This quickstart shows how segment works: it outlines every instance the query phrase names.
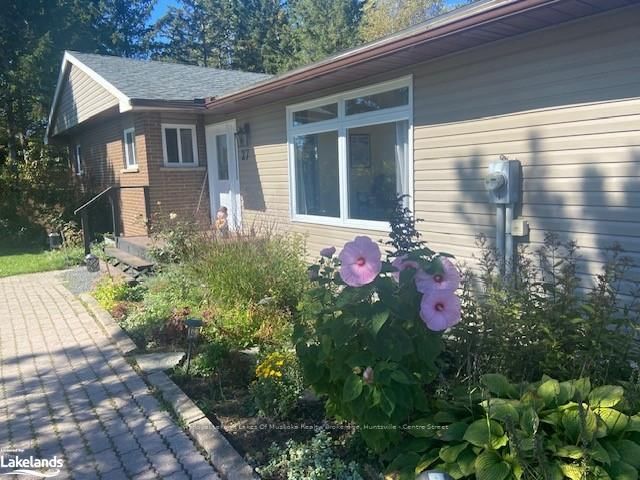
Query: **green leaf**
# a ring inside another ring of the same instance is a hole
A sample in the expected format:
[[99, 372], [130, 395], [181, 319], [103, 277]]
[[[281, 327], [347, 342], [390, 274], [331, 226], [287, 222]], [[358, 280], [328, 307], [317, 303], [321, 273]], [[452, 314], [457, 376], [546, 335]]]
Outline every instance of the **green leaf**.
[[418, 474], [425, 470], [432, 465], [435, 461], [439, 459], [439, 454], [438, 450], [432, 450], [426, 454], [421, 457], [418, 464], [415, 469], [415, 473]]
[[587, 441], [592, 441], [598, 429], [598, 418], [593, 411], [585, 406], [582, 410], [582, 414], [577, 407], [574, 407], [565, 411], [562, 418], [562, 424], [566, 430], [566, 432], [571, 441], [576, 441], [581, 437]]
[[544, 400], [546, 405], [548, 406], [556, 404], [556, 400], [560, 394], [560, 384], [557, 380], [551, 379], [541, 384], [537, 391], [538, 395]]
[[580, 402], [585, 401], [588, 397], [591, 390], [591, 386], [590, 379], [587, 377], [571, 381], [572, 384], [575, 389], [574, 398], [575, 401]]
[[458, 445], [445, 446], [440, 449], [439, 454], [440, 458], [447, 463], [455, 463], [460, 453], [468, 447], [469, 443], [463, 443]]
[[579, 447], [572, 445], [566, 445], [558, 448], [555, 453], [556, 456], [564, 458], [568, 458], [576, 460], [584, 457], [584, 451]]
[[571, 480], [584, 480], [586, 477], [586, 471], [585, 467], [572, 464], [560, 464], [563, 475]]
[[615, 436], [620, 434], [625, 431], [630, 420], [628, 416], [612, 408], [597, 408], [593, 410], [602, 420], [606, 425], [608, 435]]
[[589, 452], [593, 460], [607, 465], [611, 464], [611, 460], [610, 456], [608, 452], [602, 445], [598, 440], [594, 440], [594, 441]]
[[523, 411], [520, 421], [520, 425], [524, 432], [531, 436], [535, 435], [538, 429], [539, 425], [539, 418], [536, 412], [533, 407], [526, 407]]
[[362, 392], [363, 388], [363, 382], [360, 376], [353, 374], [348, 376], [344, 384], [342, 398], [344, 402], [349, 402], [354, 400], [359, 397]]
[[482, 401], [482, 405], [489, 417], [504, 422], [510, 419], [516, 424], [519, 420], [519, 415], [516, 409], [509, 401], [500, 399]]
[[506, 462], [496, 453], [491, 451], [487, 451], [480, 454], [475, 461], [476, 476], [477, 480], [504, 480], [511, 474], [511, 466]]
[[506, 377], [500, 374], [484, 374], [481, 378], [483, 384], [488, 388], [490, 392], [500, 397], [504, 397], [509, 396], [509, 393], [513, 390], [511, 385]]
[[456, 422], [451, 424], [445, 429], [439, 430], [437, 436], [440, 440], [448, 442], [455, 441], [461, 441], [468, 427], [468, 424], [464, 422]]
[[640, 415], [634, 415], [632, 416], [631, 416], [629, 420], [630, 420], [627, 426], [627, 431], [630, 432], [640, 432]]
[[372, 316], [371, 323], [373, 335], [376, 336], [380, 330], [389, 318], [389, 310], [384, 310], [384, 311], [376, 313]]
[[603, 408], [615, 406], [622, 401], [624, 394], [624, 389], [619, 386], [606, 385], [606, 386], [597, 387], [588, 395], [589, 403], [592, 407], [599, 407]]
[[477, 456], [472, 450], [468, 449], [461, 452], [457, 459], [457, 463], [461, 471], [464, 476], [469, 476], [475, 473], [475, 461]]
[[503, 440], [504, 431], [498, 423], [492, 420], [481, 419], [472, 423], [467, 429], [464, 435], [463, 439], [476, 446], [488, 448], [498, 448], [503, 445], [504, 439]]
[[615, 447], [621, 458], [620, 459], [621, 461], [629, 464], [636, 468], [640, 468], [640, 446], [634, 442], [630, 440], [621, 440], [612, 443]]
[[612, 463], [610, 467], [606, 468], [612, 480], [638, 480], [638, 471], [632, 466], [627, 463], [621, 461], [617, 461]]
[[416, 383], [406, 375], [403, 371], [399, 370], [395, 370], [390, 375], [391, 379], [399, 383], [409, 385]]
[[408, 434], [414, 437], [419, 438], [431, 438], [435, 436], [437, 432], [437, 430], [433, 428], [434, 423], [432, 419], [428, 418], [423, 418], [415, 421], [408, 425], [406, 430]]

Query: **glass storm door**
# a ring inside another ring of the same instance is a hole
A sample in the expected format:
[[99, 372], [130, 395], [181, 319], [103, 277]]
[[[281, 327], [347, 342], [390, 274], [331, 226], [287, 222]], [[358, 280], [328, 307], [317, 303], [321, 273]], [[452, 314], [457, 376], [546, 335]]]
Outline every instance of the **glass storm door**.
[[207, 161], [208, 165], [210, 202], [212, 223], [214, 223], [218, 209], [224, 206], [228, 212], [228, 223], [230, 228], [235, 229], [240, 228], [241, 222], [239, 177], [235, 143], [235, 120], [219, 124], [206, 126]]

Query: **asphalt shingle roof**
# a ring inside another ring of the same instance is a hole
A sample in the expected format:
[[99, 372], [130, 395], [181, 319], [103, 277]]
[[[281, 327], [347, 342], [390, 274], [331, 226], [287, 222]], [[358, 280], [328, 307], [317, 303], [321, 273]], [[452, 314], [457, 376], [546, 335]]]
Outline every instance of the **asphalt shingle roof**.
[[270, 75], [231, 70], [216, 69], [158, 61], [138, 60], [119, 57], [75, 52], [68, 52], [73, 56], [97, 73], [128, 97], [132, 99], [165, 100], [191, 100], [209, 97], [216, 97], [228, 92], [233, 91], [270, 78]]

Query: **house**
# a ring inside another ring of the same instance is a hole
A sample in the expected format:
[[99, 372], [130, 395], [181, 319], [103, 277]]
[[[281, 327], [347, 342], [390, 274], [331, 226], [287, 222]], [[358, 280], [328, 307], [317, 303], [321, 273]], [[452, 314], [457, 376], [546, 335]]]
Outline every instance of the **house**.
[[227, 206], [236, 225], [265, 217], [277, 220], [280, 228], [307, 234], [310, 253], [330, 244], [339, 246], [359, 233], [382, 239], [386, 234], [390, 201], [399, 193], [408, 194], [425, 239], [433, 246], [470, 261], [477, 233], [496, 236], [496, 206], [489, 202], [484, 182], [489, 164], [504, 155], [522, 164], [522, 193], [514, 212], [517, 219], [526, 219], [530, 230], [518, 239], [536, 248], [549, 230], [580, 243], [585, 261], [583, 272], [598, 273], [603, 258], [601, 249], [617, 241], [636, 259], [640, 253], [640, 6], [637, 0], [484, 0], [374, 42], [275, 77], [67, 52], [64, 59], [47, 133], [49, 141], [69, 145], [78, 175], [85, 175], [95, 191], [114, 185], [139, 188], [119, 189], [120, 236], [146, 235], [145, 220], [161, 209], [185, 216], [210, 218], [221, 204]]

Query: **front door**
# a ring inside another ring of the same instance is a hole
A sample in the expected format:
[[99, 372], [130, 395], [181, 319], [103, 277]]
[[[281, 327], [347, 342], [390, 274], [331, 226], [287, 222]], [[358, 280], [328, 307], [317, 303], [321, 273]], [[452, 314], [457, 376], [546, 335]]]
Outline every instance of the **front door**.
[[227, 208], [229, 228], [239, 229], [241, 224], [239, 177], [235, 141], [236, 124], [235, 120], [218, 124], [206, 126], [206, 141], [209, 182], [210, 202], [212, 223], [214, 223], [217, 211], [223, 206]]

